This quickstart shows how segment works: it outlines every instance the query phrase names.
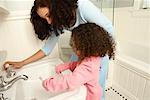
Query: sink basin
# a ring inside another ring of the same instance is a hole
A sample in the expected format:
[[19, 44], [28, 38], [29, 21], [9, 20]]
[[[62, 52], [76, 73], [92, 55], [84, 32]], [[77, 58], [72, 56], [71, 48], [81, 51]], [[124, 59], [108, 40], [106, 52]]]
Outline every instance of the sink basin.
[[[85, 100], [86, 92], [86, 88], [83, 86], [82, 86], [75, 90], [67, 92], [56, 93], [52, 93], [45, 90], [42, 86], [42, 81], [38, 78], [41, 77], [44, 79], [45, 79], [51, 76], [58, 76], [55, 72], [55, 66], [61, 63], [64, 63], [59, 59], [49, 59], [51, 60], [46, 60], [38, 62], [35, 63], [24, 67], [24, 68], [18, 70], [17, 74], [21, 74], [20, 75], [24, 74], [28, 76], [30, 78], [26, 81], [20, 81], [17, 83], [16, 92], [16, 96], [15, 100]], [[69, 73], [69, 71], [65, 71], [63, 74]]]
[[33, 100], [31, 99], [36, 100], [47, 100], [52, 97], [58, 94], [51, 93], [46, 91], [42, 86], [42, 82], [39, 80], [29, 80], [31, 81], [22, 82], [22, 84], [20, 84], [18, 88], [18, 93], [20, 94], [16, 94], [20, 97], [16, 98], [16, 100]]
[[84, 94], [82, 93], [85, 93], [85, 89], [86, 90], [84, 86], [81, 87], [73, 91], [58, 93], [52, 93], [47, 91], [43, 88], [41, 84], [42, 84], [40, 80], [33, 80], [31, 81], [23, 82], [23, 84], [21, 84], [18, 90], [19, 94], [17, 95], [21, 96], [15, 99], [18, 100], [85, 100], [85, 96], [83, 96]]

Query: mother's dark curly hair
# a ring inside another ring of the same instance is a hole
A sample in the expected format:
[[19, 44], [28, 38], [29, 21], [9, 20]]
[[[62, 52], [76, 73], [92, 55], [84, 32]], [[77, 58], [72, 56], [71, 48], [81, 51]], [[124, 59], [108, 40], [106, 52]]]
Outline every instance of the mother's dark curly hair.
[[[76, 20], [75, 16], [76, 16], [77, 1], [79, 0], [35, 0], [34, 3], [34, 4], [31, 10], [31, 16], [30, 20], [34, 27], [35, 33], [37, 34], [38, 38], [42, 40], [46, 39], [51, 35], [51, 31], [54, 31], [56, 35], [57, 36], [62, 33], [62, 30], [65, 26], [65, 28], [69, 28], [75, 24]], [[49, 25], [46, 20], [40, 17], [37, 13], [37, 10], [41, 7], [48, 7], [49, 9], [50, 16], [48, 16], [52, 19], [52, 23], [53, 24]]]
[[[85, 23], [87, 24], [82, 24], [72, 30], [72, 34], [70, 42], [70, 46], [71, 45], [73, 49], [74, 47], [75, 45], [75, 50], [79, 50], [81, 54], [80, 55], [79, 60], [83, 61], [82, 60], [86, 57], [95, 56], [105, 57], [103, 56], [108, 55], [110, 60], [112, 57], [114, 60], [115, 50], [115, 43], [114, 39], [110, 36], [108, 32], [106, 31], [101, 27], [93, 23]], [[73, 45], [74, 43], [74, 46]]]

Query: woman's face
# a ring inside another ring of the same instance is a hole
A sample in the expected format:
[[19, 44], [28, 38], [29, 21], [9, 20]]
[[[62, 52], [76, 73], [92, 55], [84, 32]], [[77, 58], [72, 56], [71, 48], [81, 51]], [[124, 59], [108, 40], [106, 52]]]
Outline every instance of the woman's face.
[[40, 7], [39, 9], [38, 7], [37, 13], [41, 18], [45, 19], [48, 23], [49, 24], [53, 23], [52, 22], [51, 18], [49, 18], [50, 14], [49, 12], [49, 8], [47, 7]]

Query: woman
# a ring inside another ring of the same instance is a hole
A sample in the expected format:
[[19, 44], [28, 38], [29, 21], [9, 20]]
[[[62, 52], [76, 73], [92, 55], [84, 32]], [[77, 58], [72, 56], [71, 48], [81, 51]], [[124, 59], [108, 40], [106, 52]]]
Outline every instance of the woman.
[[[40, 40], [47, 40], [45, 46], [33, 55], [30, 57], [22, 61], [15, 62], [9, 61], [5, 62], [4, 67], [5, 69], [6, 64], [10, 64], [13, 65], [14, 68], [20, 68], [24, 66], [25, 65], [38, 60], [50, 54], [52, 51], [55, 45], [58, 40], [59, 36], [64, 32], [64, 29], [71, 30], [75, 27], [83, 23], [91, 22], [96, 24], [102, 27], [108, 32], [112, 35], [113, 33], [113, 28], [111, 23], [100, 11], [97, 7], [88, 0], [35, 0], [34, 3], [34, 4], [31, 10], [31, 19], [30, 17], [31, 22], [33, 25], [35, 32]], [[105, 81], [106, 79], [107, 69], [109, 67], [105, 66], [103, 68], [103, 64], [108, 64], [108, 57], [104, 57], [102, 60], [101, 71], [101, 85], [103, 88], [104, 91]]]

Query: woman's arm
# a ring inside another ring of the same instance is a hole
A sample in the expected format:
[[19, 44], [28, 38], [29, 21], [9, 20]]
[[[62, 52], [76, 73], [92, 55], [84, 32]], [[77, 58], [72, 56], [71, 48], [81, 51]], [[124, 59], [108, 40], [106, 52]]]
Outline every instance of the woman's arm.
[[46, 56], [51, 53], [57, 42], [59, 37], [56, 37], [55, 34], [52, 34], [48, 39], [45, 44], [43, 48], [41, 49], [33, 55], [22, 61], [16, 61], [18, 62], [13, 61], [9, 61], [5, 62], [3, 66], [4, 66], [4, 70], [5, 69], [8, 67], [5, 65], [9, 64], [13, 66], [15, 68], [19, 68], [23, 67], [23, 66], [36, 61]]
[[43, 48], [36, 53], [30, 57], [24, 60], [23, 61], [24, 65], [25, 65], [38, 60], [46, 56], [51, 53], [57, 42], [59, 37], [56, 37], [55, 34], [52, 34], [48, 39], [45, 44]]
[[9, 61], [5, 62], [3, 66], [4, 66], [4, 69], [7, 69], [7, 66], [5, 65], [9, 64], [13, 66], [15, 68], [19, 68], [23, 67], [23, 66], [38, 60], [44, 57], [45, 57], [45, 53], [42, 51], [40, 50], [33, 55], [22, 61], [14, 62], [16, 61]]
[[40, 50], [39, 51], [35, 53], [35, 54], [28, 58], [22, 61], [23, 63], [23, 65], [25, 65], [36, 61], [46, 56], [44, 52]]
[[56, 36], [55, 33], [51, 33], [53, 34], [50, 36], [41, 50], [46, 54], [44, 55], [49, 55], [52, 51], [56, 44], [59, 38], [59, 36]]

